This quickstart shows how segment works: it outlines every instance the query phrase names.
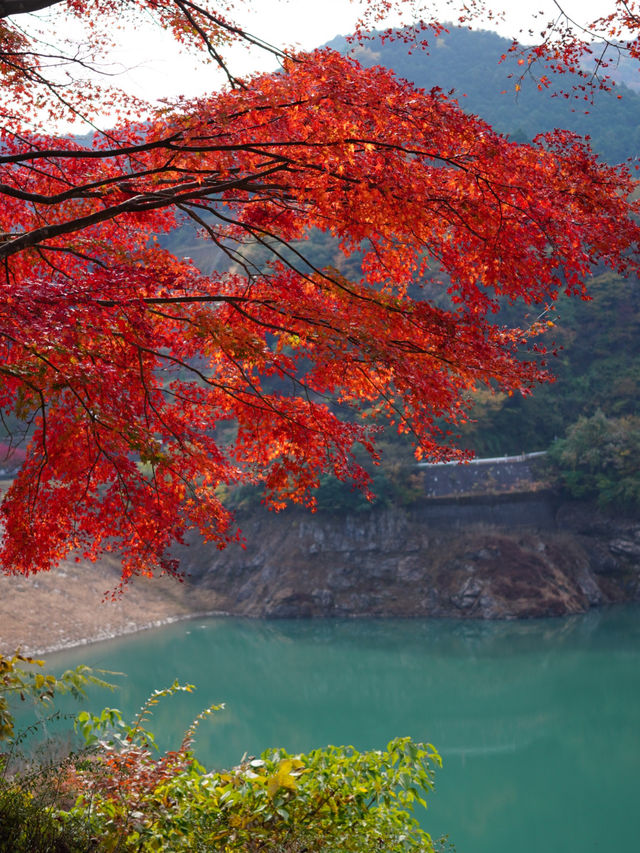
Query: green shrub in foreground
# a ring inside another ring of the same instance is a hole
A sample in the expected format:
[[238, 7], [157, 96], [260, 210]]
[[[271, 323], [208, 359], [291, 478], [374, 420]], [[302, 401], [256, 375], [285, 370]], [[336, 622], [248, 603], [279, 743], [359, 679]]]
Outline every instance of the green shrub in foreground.
[[11, 779], [0, 777], [0, 853], [87, 853], [99, 850], [99, 846], [92, 840], [89, 822], [82, 816], [61, 818], [51, 791], [43, 792], [43, 783], [50, 782], [55, 789], [55, 779], [49, 779], [45, 769], [31, 776]]
[[[189, 729], [179, 750], [154, 759], [146, 724], [151, 706], [162, 696], [192, 687], [176, 685], [155, 693], [131, 726], [125, 725], [118, 712], [108, 711], [95, 718], [85, 712], [79, 716], [79, 726], [90, 744], [98, 738], [94, 759], [76, 775], [75, 786], [82, 792], [69, 816], [89, 818], [105, 851], [219, 851], [223, 853], [296, 853], [309, 850], [315, 853], [366, 853], [376, 851], [434, 851], [433, 842], [411, 814], [414, 804], [425, 806], [425, 796], [432, 790], [434, 769], [442, 764], [433, 746], [413, 743], [409, 738], [394, 739], [385, 750], [360, 752], [351, 747], [330, 747], [295, 756], [281, 750], [267, 750], [258, 758], [248, 758], [231, 770], [206, 772], [189, 751], [198, 721]], [[201, 719], [218, 708], [211, 708], [199, 715]]]
[[112, 688], [110, 684], [85, 666], [79, 666], [56, 677], [43, 671], [44, 661], [17, 652], [10, 656], [0, 654], [0, 853], [86, 853], [100, 848], [92, 839], [90, 825], [83, 816], [67, 816], [61, 812], [61, 803], [65, 800], [72, 803], [64, 789], [65, 776], [73, 764], [72, 759], [42, 763], [21, 759], [18, 750], [20, 738], [15, 735], [13, 706], [30, 698], [37, 704], [51, 707], [56, 694], [69, 693], [78, 698], [83, 697], [89, 684]]
[[[76, 718], [76, 727], [87, 743], [86, 752], [48, 769], [0, 774], [0, 853], [62, 853], [174, 851], [229, 853], [404, 853], [431, 853], [445, 842], [434, 843], [412, 815], [414, 805], [426, 806], [425, 797], [432, 790], [434, 771], [442, 763], [434, 748], [401, 737], [390, 742], [386, 749], [360, 752], [351, 747], [329, 747], [298, 755], [272, 749], [229, 770], [206, 772], [190, 751], [198, 723], [219, 707], [213, 706], [203, 712], [186, 733], [179, 750], [154, 756], [155, 741], [147, 726], [152, 709], [165, 696], [194, 688], [177, 684], [153, 694], [130, 725], [124, 722], [119, 710], [106, 708], [99, 716], [83, 711]], [[12, 730], [10, 715], [5, 704], [7, 730]]]
[[[127, 772], [134, 776], [140, 771], [137, 759], [119, 777], [119, 785], [110, 786], [115, 795], [83, 795], [73, 811], [77, 816], [91, 814], [95, 832], [103, 839], [104, 849], [194, 851], [286, 851], [303, 850], [339, 853], [366, 851], [433, 851], [431, 840], [409, 813], [415, 801], [424, 804], [424, 795], [432, 786], [431, 764], [440, 763], [434, 749], [397, 738], [383, 751], [359, 752], [350, 747], [331, 747], [296, 756], [273, 749], [228, 771], [207, 773], [195, 762], [145, 789], [141, 796], [139, 789], [129, 798]], [[153, 767], [147, 767], [147, 778], [154, 773]]]

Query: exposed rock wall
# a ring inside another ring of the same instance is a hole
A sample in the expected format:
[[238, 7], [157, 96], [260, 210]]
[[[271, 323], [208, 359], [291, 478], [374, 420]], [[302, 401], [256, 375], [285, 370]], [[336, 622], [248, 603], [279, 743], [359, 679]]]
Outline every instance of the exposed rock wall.
[[619, 601], [640, 600], [640, 519], [610, 519], [582, 504], [559, 504], [551, 492], [442, 501], [426, 500], [408, 509], [386, 509], [351, 515], [315, 514], [291, 511], [276, 515], [262, 511], [238, 518], [246, 539], [246, 549], [234, 546], [221, 553], [196, 543], [180, 555], [183, 567], [190, 573], [190, 583], [201, 589], [220, 611], [247, 616], [281, 618], [343, 616], [497, 618], [522, 618], [583, 612], [590, 607]]

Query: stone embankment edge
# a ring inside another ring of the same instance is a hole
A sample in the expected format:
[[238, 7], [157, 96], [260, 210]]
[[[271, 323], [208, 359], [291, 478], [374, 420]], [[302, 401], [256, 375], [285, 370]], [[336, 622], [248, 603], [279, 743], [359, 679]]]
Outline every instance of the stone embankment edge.
[[162, 627], [179, 622], [216, 616], [230, 616], [228, 612], [217, 610], [208, 610], [171, 616], [149, 622], [126, 626], [111, 631], [105, 630], [99, 632], [92, 636], [57, 644], [31, 648], [25, 645], [21, 649], [22, 653], [30, 655], [48, 655], [106, 642], [123, 637]]

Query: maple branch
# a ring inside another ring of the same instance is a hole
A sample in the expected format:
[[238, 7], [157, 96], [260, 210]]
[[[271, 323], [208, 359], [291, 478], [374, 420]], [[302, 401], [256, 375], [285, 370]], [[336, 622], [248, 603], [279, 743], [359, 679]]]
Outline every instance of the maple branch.
[[271, 44], [249, 33], [245, 30], [236, 26], [219, 16], [213, 14], [208, 10], [188, 0], [173, 0], [183, 10], [190, 8], [205, 17], [217, 26], [234, 35], [238, 36], [245, 41], [270, 52], [282, 59], [287, 58], [288, 54]]
[[0, 0], [0, 19], [17, 14], [25, 14], [41, 10], [61, 3], [64, 0]]
[[278, 235], [265, 229], [233, 220], [225, 216], [218, 211], [213, 211], [215, 216], [228, 223], [238, 225], [252, 235], [256, 241], [266, 248], [289, 268], [314, 285], [318, 283], [307, 273], [302, 271], [293, 265], [285, 255], [266, 240], [273, 239], [301, 260], [311, 271], [340, 289], [363, 301], [377, 303], [378, 298], [375, 293], [364, 294], [356, 291], [346, 286], [345, 281], [330, 275], [326, 269], [321, 269], [314, 265], [310, 259], [296, 248], [292, 243], [285, 240]]
[[594, 40], [598, 40], [598, 34], [592, 31], [586, 26], [578, 22], [570, 16], [561, 4], [556, 0], [552, 1], [559, 11], [561, 17], [575, 28], [589, 36]]
[[109, 149], [66, 148], [38, 149], [9, 155], [0, 153], [0, 164], [8, 164], [24, 162], [32, 160], [55, 160], [59, 159], [88, 160], [105, 160], [137, 154], [154, 150], [158, 148], [169, 147], [170, 142], [180, 139], [182, 134], [177, 132], [167, 137], [143, 143], [131, 144]]
[[[94, 299], [93, 303], [102, 307], [114, 307], [139, 304], [152, 305], [190, 304], [207, 303], [227, 303], [231, 304], [248, 302], [254, 304], [269, 305], [269, 301], [246, 297], [210, 294], [203, 295], [191, 295], [175, 297], [134, 297], [127, 299]], [[68, 297], [64, 297], [64, 302], [68, 303]]]
[[52, 206], [73, 199], [104, 198], [104, 193], [99, 192], [100, 189], [115, 185], [122, 185], [136, 179], [162, 174], [168, 171], [167, 167], [157, 167], [157, 168], [136, 172], [116, 176], [90, 182], [81, 186], [72, 186], [72, 189], [58, 193], [48, 195], [31, 192], [6, 184], [0, 183], [0, 194], [25, 201]]
[[219, 181], [213, 178], [205, 181], [192, 181], [174, 185], [169, 189], [137, 195], [120, 203], [81, 217], [61, 223], [47, 225], [6, 241], [0, 245], [0, 259], [9, 257], [46, 240], [87, 229], [91, 226], [113, 219], [124, 213], [146, 212], [164, 208], [179, 201], [205, 197], [214, 192], [222, 192], [233, 189], [241, 189], [252, 193], [262, 188], [253, 181], [281, 171], [283, 167], [279, 165], [254, 174], [249, 178], [242, 178], [226, 181]]
[[[147, 409], [149, 408], [154, 412], [157, 419], [165, 428], [168, 434], [172, 436], [181, 449], [189, 455], [193, 455], [182, 435], [167, 424], [166, 420], [153, 402], [152, 397], [147, 384], [142, 356], [142, 350], [138, 348], [137, 353], [139, 368], [139, 374], [144, 391], [145, 411], [149, 433], [150, 432], [149, 423], [149, 418]], [[196, 494], [194, 484], [188, 481], [183, 475], [179, 473], [178, 469], [173, 468], [194, 498]], [[157, 493], [156, 469], [154, 464], [153, 470]]]
[[[181, 10], [197, 35], [200, 37], [205, 46], [207, 51], [226, 75], [229, 83], [233, 86], [238, 84], [238, 80], [229, 70], [221, 55], [215, 48], [211, 40], [203, 27], [201, 27], [195, 18], [191, 13], [189, 7], [194, 5], [181, 0], [174, 0], [175, 5]], [[202, 14], [203, 10], [194, 6], [196, 10]], [[220, 25], [216, 20], [216, 25]]]
[[[7, 412], [16, 404], [37, 426], [25, 468], [24, 491], [8, 499], [0, 555], [4, 564], [26, 572], [55, 563], [79, 539], [95, 557], [103, 550], [123, 546], [123, 577], [161, 564], [161, 549], [189, 526], [204, 528], [222, 546], [226, 517], [213, 491], [218, 483], [263, 479], [274, 499], [305, 501], [324, 470], [347, 476], [357, 441], [374, 454], [365, 426], [350, 421], [332, 399], [356, 412], [368, 406], [395, 419], [430, 453], [448, 438], [435, 419], [457, 424], [475, 382], [523, 391], [546, 376], [535, 363], [518, 358], [524, 334], [492, 325], [490, 313], [503, 296], [535, 303], [555, 299], [563, 273], [567, 291], [576, 292], [594, 258], [614, 268], [635, 268], [640, 227], [633, 217], [640, 204], [627, 201], [635, 185], [627, 171], [600, 164], [567, 133], [517, 147], [437, 93], [417, 91], [380, 67], [367, 70], [327, 49], [285, 64], [282, 73], [258, 76], [243, 88], [160, 108], [144, 123], [131, 112], [118, 129], [83, 141], [29, 132], [29, 114], [4, 131], [0, 155], [1, 226], [0, 366], [5, 367], [0, 398]], [[173, 27], [177, 37], [218, 48], [224, 25], [206, 17], [206, 0], [130, 0]], [[227, 272], [199, 273], [172, 228], [193, 222], [209, 242], [235, 263]], [[328, 264], [297, 241], [318, 230], [334, 241]], [[425, 279], [449, 278], [431, 306], [414, 295]], [[215, 426], [235, 422], [238, 431], [220, 451]], [[335, 260], [337, 242], [354, 271]], [[14, 34], [8, 50], [21, 51], [22, 33]], [[74, 0], [74, 9], [81, 17], [89, 11]]]
[[[242, 263], [244, 270], [248, 272], [243, 260], [239, 260], [238, 254], [230, 247], [225, 244], [217, 235], [211, 225], [204, 220], [193, 208], [197, 206], [197, 202], [191, 202], [186, 204], [178, 203], [177, 208], [187, 215], [190, 219], [197, 223], [208, 235], [214, 244], [233, 262], [238, 262]], [[205, 205], [203, 210], [210, 211], [209, 207]]]

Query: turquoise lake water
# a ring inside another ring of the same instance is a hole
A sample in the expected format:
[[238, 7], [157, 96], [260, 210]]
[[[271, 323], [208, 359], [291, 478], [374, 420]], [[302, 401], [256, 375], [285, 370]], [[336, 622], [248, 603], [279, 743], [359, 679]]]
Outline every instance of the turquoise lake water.
[[55, 671], [81, 663], [126, 673], [116, 694], [95, 691], [89, 699], [93, 711], [109, 704], [132, 716], [153, 689], [169, 685], [175, 678], [198, 685], [194, 695], [168, 698], [153, 716], [162, 747], [177, 747], [184, 730], [200, 709], [216, 701], [227, 705], [200, 729], [195, 751], [206, 765], [222, 767], [237, 763], [245, 752], [254, 755], [271, 745], [298, 752], [329, 744], [352, 744], [360, 749], [384, 746], [393, 736], [406, 735], [435, 744], [445, 761], [422, 823], [435, 836], [447, 833], [460, 853], [581, 853], [588, 851], [635, 853], [640, 849], [640, 809], [638, 803], [640, 764], [640, 609], [624, 607], [560, 620], [495, 623], [440, 621], [302, 621], [260, 622], [223, 618], [198, 619], [48, 657], [48, 666]]

